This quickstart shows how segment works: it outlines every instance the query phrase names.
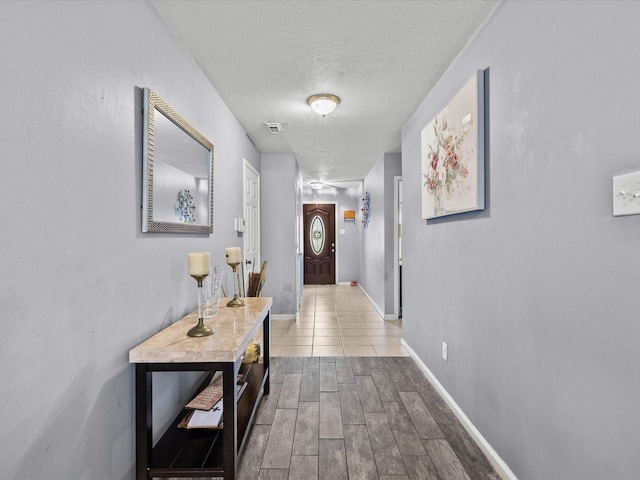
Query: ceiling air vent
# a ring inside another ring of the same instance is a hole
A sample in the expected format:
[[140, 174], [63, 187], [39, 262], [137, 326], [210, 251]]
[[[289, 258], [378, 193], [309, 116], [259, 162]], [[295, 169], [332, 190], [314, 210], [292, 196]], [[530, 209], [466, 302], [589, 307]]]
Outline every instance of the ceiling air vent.
[[266, 125], [271, 133], [277, 134], [282, 132], [283, 131], [282, 126], [280, 123], [268, 123], [264, 124]]

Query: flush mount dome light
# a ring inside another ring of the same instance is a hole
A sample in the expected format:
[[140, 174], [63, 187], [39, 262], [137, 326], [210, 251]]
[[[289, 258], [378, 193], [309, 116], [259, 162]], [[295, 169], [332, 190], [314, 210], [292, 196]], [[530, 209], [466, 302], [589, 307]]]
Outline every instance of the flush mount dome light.
[[313, 181], [309, 183], [311, 184], [310, 185], [313, 190], [318, 190], [322, 188], [323, 187], [323, 183], [319, 181]]
[[309, 97], [307, 101], [311, 108], [317, 113], [324, 117], [335, 109], [340, 102], [340, 98], [335, 95], [329, 94], [317, 94]]

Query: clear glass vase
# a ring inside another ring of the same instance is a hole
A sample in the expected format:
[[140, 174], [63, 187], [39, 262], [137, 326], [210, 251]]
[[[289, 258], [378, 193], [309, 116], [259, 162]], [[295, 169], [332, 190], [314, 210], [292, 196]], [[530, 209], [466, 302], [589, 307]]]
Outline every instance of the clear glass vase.
[[223, 297], [222, 287], [223, 275], [223, 267], [216, 266], [211, 270], [211, 274], [205, 280], [203, 306], [203, 312], [204, 318], [211, 319], [217, 318], [219, 311], [221, 298]]

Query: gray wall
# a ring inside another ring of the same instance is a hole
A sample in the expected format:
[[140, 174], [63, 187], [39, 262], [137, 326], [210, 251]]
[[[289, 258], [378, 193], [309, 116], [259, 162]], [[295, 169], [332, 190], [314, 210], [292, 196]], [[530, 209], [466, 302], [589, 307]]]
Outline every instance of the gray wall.
[[[2, 313], [0, 344], [2, 399], [0, 406], [0, 479], [133, 479], [134, 457], [133, 368], [128, 362], [128, 350], [196, 307], [196, 284], [187, 274], [187, 252], [201, 250], [212, 251], [212, 262], [224, 263], [224, 247], [243, 244], [233, 230], [233, 218], [242, 216], [242, 157], [260, 169], [259, 155], [210, 83], [155, 10], [148, 2], [6, 2], [0, 2], [0, 86], [3, 93], [3, 113], [0, 117], [2, 172], [0, 176], [0, 212], [3, 224], [0, 233], [0, 306]], [[149, 86], [215, 144], [214, 235], [141, 234], [142, 98], [140, 87]], [[155, 389], [158, 414], [180, 408], [180, 397], [162, 374]], [[177, 383], [188, 388], [191, 378], [182, 376]]]
[[394, 198], [394, 180], [396, 176], [401, 176], [402, 170], [401, 157], [401, 153], [384, 153], [384, 160], [384, 247], [385, 251], [384, 258], [384, 278], [385, 296], [384, 313], [388, 316], [393, 317], [394, 311], [394, 268], [396, 262], [394, 256], [394, 238], [396, 234], [396, 228], [394, 222], [395, 199]]
[[362, 288], [378, 308], [379, 312], [383, 313], [385, 308], [384, 277], [385, 248], [384, 241], [385, 234], [384, 201], [384, 154], [377, 161], [364, 179], [363, 188], [363, 196], [367, 191], [370, 196], [370, 218], [368, 226], [363, 229], [361, 254], [359, 265], [359, 281]]
[[370, 193], [370, 219], [369, 226], [363, 230], [362, 239], [362, 251], [359, 264], [359, 277], [361, 286], [375, 304], [381, 314], [392, 314], [394, 309], [393, 294], [393, 237], [394, 231], [393, 218], [394, 200], [393, 196], [394, 188], [394, 176], [400, 176], [402, 171], [401, 164], [401, 155], [396, 153], [387, 153], [381, 156], [364, 179], [364, 191]]
[[298, 264], [296, 241], [296, 203], [296, 184], [298, 177], [298, 164], [294, 154], [263, 153], [261, 157], [261, 249], [262, 259], [268, 262], [263, 295], [273, 297], [272, 314], [293, 316], [297, 312], [296, 289], [296, 271]]
[[[361, 221], [362, 191], [361, 187], [357, 188], [336, 188], [324, 185], [322, 189], [314, 190], [306, 186], [303, 191], [303, 203], [330, 203], [337, 202], [336, 208], [337, 224], [336, 239], [337, 255], [336, 255], [338, 275], [336, 280], [339, 284], [358, 280], [358, 262], [361, 251], [361, 241], [363, 226]], [[344, 210], [356, 210], [356, 219], [355, 223], [344, 222]], [[344, 234], [340, 234], [340, 230], [344, 230]]]
[[[404, 221], [403, 336], [514, 473], [521, 479], [636, 479], [640, 470], [638, 451], [640, 425], [638, 368], [640, 257], [640, 216], [612, 217], [612, 175], [640, 169], [640, 118], [637, 111], [639, 66], [637, 57], [639, 2], [503, 2], [430, 93], [403, 129], [403, 217]], [[487, 210], [426, 223], [421, 220], [420, 131], [478, 68], [487, 68], [488, 129]], [[440, 360], [441, 341], [449, 343], [449, 363]]]

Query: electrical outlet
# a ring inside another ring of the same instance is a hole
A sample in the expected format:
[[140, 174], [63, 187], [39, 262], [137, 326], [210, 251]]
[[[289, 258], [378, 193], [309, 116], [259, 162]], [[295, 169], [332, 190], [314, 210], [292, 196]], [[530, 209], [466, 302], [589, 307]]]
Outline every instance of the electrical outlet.
[[442, 345], [442, 359], [446, 362], [448, 362], [448, 345], [443, 340]]

